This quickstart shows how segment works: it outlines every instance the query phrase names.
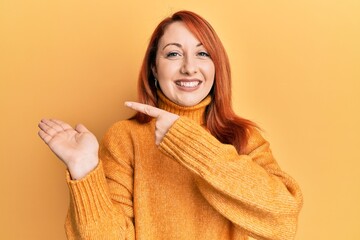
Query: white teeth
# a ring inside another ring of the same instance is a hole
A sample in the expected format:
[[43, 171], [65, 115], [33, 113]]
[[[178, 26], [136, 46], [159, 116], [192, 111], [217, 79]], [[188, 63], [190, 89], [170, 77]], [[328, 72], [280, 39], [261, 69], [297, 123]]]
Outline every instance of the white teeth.
[[198, 86], [200, 83], [199, 81], [192, 81], [194, 82], [190, 81], [192, 82], [186, 81], [187, 82], [180, 81], [178, 82], [176, 82], [176, 84], [182, 87], [189, 87], [189, 88]]

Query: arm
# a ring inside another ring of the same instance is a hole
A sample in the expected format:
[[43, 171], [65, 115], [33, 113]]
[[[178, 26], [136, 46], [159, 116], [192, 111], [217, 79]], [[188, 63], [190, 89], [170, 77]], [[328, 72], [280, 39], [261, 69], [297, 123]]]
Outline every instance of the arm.
[[132, 146], [130, 137], [123, 133], [121, 126], [111, 128], [106, 134], [98, 152], [98, 144], [94, 135], [83, 126], [79, 125], [74, 129], [67, 124], [58, 120], [51, 120], [43, 119], [39, 125], [40, 128], [39, 135], [54, 153], [64, 162], [67, 167], [67, 178], [70, 194], [70, 205], [65, 225], [66, 232], [68, 239], [135, 239], [134, 235], [132, 203]]
[[296, 231], [298, 215], [302, 205], [302, 196], [299, 188], [295, 181], [280, 169], [272, 155], [268, 144], [256, 130], [251, 132], [246, 155], [239, 155], [233, 146], [221, 143], [203, 128], [190, 120], [185, 118], [179, 118], [168, 131], [160, 144], [160, 149], [185, 166], [197, 176], [197, 184], [200, 191], [210, 204], [225, 217], [244, 230], [251, 236], [258, 239], [292, 239]]
[[133, 156], [131, 139], [121, 130], [125, 128], [120, 124], [115, 125], [106, 133], [100, 146], [99, 153], [100, 163], [94, 171], [80, 181], [71, 181], [68, 177], [68, 183], [70, 191], [70, 206], [65, 226], [68, 238], [73, 239], [135, 239], [133, 220], [132, 196], [133, 192]]
[[298, 215], [303, 201], [300, 189], [296, 182], [279, 168], [269, 148], [269, 143], [264, 140], [258, 131], [251, 132], [246, 155], [239, 155], [234, 146], [222, 143], [200, 126], [190, 120], [148, 105], [132, 102], [125, 102], [126, 106], [156, 118], [155, 139], [161, 150], [182, 164], [197, 176], [197, 185], [205, 199], [220, 213], [251, 236], [257, 239], [278, 239], [282, 240], [293, 239], [296, 232]]

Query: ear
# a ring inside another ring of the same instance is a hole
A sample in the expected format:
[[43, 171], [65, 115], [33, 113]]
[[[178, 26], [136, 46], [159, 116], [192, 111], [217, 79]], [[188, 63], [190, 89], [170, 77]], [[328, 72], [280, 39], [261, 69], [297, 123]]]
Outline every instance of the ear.
[[154, 66], [151, 66], [152, 73], [156, 79], [157, 77], [157, 75], [156, 66], [152, 65]]

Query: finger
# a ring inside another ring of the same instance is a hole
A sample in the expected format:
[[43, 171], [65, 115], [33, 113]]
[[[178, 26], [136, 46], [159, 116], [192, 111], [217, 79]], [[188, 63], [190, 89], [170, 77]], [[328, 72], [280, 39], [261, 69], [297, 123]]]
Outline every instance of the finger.
[[160, 109], [152, 106], [140, 103], [134, 102], [125, 102], [125, 105], [128, 107], [132, 108], [132, 109], [150, 116], [155, 118], [159, 117], [163, 110]]
[[158, 145], [159, 145], [162, 140], [164, 136], [163, 134], [157, 131], [155, 133], [155, 144]]
[[49, 143], [52, 138], [51, 136], [42, 130], [39, 130], [38, 134], [43, 141], [47, 144]]
[[43, 122], [40, 122], [38, 126], [42, 131], [51, 136], [52, 136], [56, 135], [57, 131], [51, 127], [45, 122], [41, 121]]
[[41, 122], [42, 123], [55, 130], [56, 132], [63, 131], [63, 129], [59, 124], [55, 122], [51, 119], [42, 119]]
[[51, 121], [55, 122], [57, 124], [62, 127], [63, 131], [64, 130], [72, 129], [72, 127], [67, 123], [57, 119], [51, 119]]

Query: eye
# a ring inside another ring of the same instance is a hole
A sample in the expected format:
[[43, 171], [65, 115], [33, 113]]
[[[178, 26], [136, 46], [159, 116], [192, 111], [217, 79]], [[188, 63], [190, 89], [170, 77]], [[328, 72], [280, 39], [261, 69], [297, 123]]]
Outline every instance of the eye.
[[178, 52], [170, 52], [166, 54], [166, 57], [171, 58], [178, 57], [182, 55]]
[[198, 56], [203, 57], [210, 57], [210, 56], [207, 52], [203, 51], [202, 51], [198, 53]]

